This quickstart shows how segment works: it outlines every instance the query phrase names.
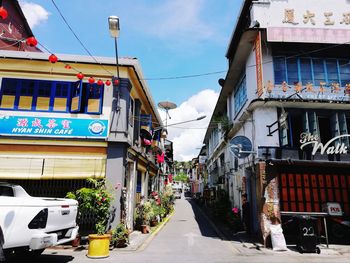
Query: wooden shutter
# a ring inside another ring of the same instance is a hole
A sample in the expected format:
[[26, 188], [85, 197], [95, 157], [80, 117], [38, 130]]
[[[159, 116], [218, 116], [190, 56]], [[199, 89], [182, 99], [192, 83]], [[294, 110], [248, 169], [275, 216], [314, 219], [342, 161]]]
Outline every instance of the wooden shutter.
[[87, 94], [88, 94], [86, 98], [87, 103], [85, 112], [91, 114], [100, 114], [102, 111], [102, 104], [104, 89], [104, 85], [102, 85], [100, 86], [95, 83], [96, 84], [88, 84], [87, 87]]
[[81, 107], [82, 89], [82, 82], [81, 80], [76, 82], [72, 85], [71, 92], [71, 97], [70, 112], [80, 112]]

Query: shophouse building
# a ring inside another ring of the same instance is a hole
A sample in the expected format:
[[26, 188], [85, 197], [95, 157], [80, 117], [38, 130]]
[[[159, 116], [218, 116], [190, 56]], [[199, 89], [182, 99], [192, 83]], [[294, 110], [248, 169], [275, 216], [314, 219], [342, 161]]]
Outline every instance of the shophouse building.
[[[139, 62], [136, 58], [120, 58], [118, 68], [120, 78], [116, 78], [117, 66], [114, 58], [97, 57], [73, 55], [45, 54], [28, 40], [33, 35], [17, 1], [2, 1], [8, 13], [7, 19], [0, 19], [0, 24], [3, 29], [0, 40], [0, 180], [21, 184], [31, 195], [40, 196], [65, 197], [66, 193], [88, 185], [86, 178], [106, 179], [107, 185], [113, 192], [115, 213], [113, 224], [124, 221], [129, 229], [133, 229], [134, 207], [143, 195], [146, 199], [149, 192], [160, 186], [157, 182], [159, 176], [167, 166], [158, 164], [157, 155], [164, 155], [165, 147], [162, 122], [147, 85], [144, 80]], [[93, 218], [85, 218], [80, 224], [81, 230], [87, 230], [93, 223]], [[168, 154], [172, 156], [172, 145], [169, 141]]]
[[268, 232], [268, 225], [272, 216], [280, 217], [280, 213], [285, 211], [310, 213], [321, 212], [326, 202], [338, 202], [345, 216], [350, 216], [350, 176], [349, 172], [350, 160], [348, 152], [350, 120], [349, 106], [350, 96], [350, 58], [349, 54], [350, 32], [350, 1], [340, 0], [335, 1], [319, 0], [298, 1], [294, 0], [263, 0], [259, 1], [245, 0], [243, 4], [226, 53], [229, 68], [224, 79], [218, 80], [222, 88], [209, 128], [216, 124], [218, 118], [222, 120], [217, 127], [208, 129], [204, 141], [208, 146], [208, 159], [207, 164], [211, 186], [224, 188], [229, 194], [233, 206], [241, 206], [241, 193], [247, 193], [250, 204], [252, 230], [265, 238]]

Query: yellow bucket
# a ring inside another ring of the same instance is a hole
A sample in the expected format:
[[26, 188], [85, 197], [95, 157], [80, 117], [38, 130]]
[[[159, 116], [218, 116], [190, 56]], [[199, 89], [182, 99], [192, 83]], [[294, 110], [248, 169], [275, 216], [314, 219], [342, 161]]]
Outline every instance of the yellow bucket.
[[94, 234], [90, 234], [89, 237], [89, 241], [88, 252], [87, 257], [92, 258], [104, 258], [109, 257], [109, 247], [111, 235], [107, 234], [101, 235]]

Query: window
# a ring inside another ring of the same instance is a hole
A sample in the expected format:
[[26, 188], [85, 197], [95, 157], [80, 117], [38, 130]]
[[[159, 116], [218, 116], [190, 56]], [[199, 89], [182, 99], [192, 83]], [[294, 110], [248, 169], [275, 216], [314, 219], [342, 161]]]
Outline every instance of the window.
[[[345, 112], [339, 111], [305, 111], [297, 109], [287, 109], [288, 116], [287, 121], [289, 125], [281, 127], [279, 135], [280, 139], [280, 146], [285, 147], [300, 148], [300, 135], [304, 132], [319, 136], [319, 141], [324, 145], [331, 139], [340, 135], [348, 134], [350, 126], [350, 116], [347, 116]], [[340, 142], [345, 144], [347, 147], [349, 144], [349, 137], [342, 137]]]
[[350, 60], [339, 60], [339, 67], [341, 82], [341, 86], [345, 86], [346, 84], [350, 84]]
[[306, 58], [301, 58], [300, 61], [300, 68], [301, 82], [306, 84], [309, 83], [313, 83], [312, 75], [311, 60], [312, 59]]
[[[0, 108], [5, 109], [12, 109], [16, 107], [16, 100], [19, 83], [19, 81], [15, 79], [4, 79], [2, 80], [1, 93], [1, 101]], [[18, 100], [17, 98], [17, 102], [18, 104]]]
[[275, 57], [273, 58], [273, 62], [275, 77], [275, 83], [277, 83], [279, 84], [286, 80], [286, 71], [285, 58], [283, 57]]
[[287, 82], [290, 84], [297, 84], [299, 81], [298, 67], [297, 60], [296, 58], [289, 58], [291, 59], [287, 59]]
[[333, 59], [327, 59], [326, 62], [327, 75], [328, 83], [338, 83], [340, 82], [338, 77], [338, 73], [337, 60]]
[[314, 84], [318, 86], [319, 85], [323, 82], [326, 83], [325, 70], [324, 61], [321, 59], [312, 59], [313, 68], [314, 80]]
[[1, 83], [0, 98], [0, 109], [4, 110], [37, 111], [64, 112], [70, 112], [96, 114], [100, 114], [102, 110], [103, 90], [104, 87], [96, 84], [91, 85], [80, 81], [75, 82], [59, 81], [21, 79], [3, 78]]
[[275, 57], [273, 58], [274, 68], [274, 80], [275, 84], [282, 84], [285, 80], [289, 85], [293, 85], [300, 81], [303, 85], [310, 83], [316, 86], [320, 86], [320, 83], [324, 83], [323, 85], [330, 87], [334, 83], [338, 83], [343, 87], [348, 84], [350, 84], [350, 60], [346, 59], [339, 59], [305, 58], [297, 58]]
[[245, 76], [244, 76], [237, 88], [234, 95], [235, 112], [236, 116], [238, 113], [242, 108], [247, 100], [246, 80]]
[[86, 91], [86, 107], [85, 111], [86, 113], [95, 114], [100, 114], [102, 110], [103, 94], [104, 86], [100, 86], [95, 83], [93, 84], [89, 84], [83, 85]]

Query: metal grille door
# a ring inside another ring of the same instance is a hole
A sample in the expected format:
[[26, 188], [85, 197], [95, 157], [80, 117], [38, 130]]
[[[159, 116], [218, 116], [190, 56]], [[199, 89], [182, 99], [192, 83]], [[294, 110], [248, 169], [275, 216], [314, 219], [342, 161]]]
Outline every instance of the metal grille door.
[[322, 212], [322, 205], [327, 202], [339, 202], [345, 215], [349, 216], [350, 214], [349, 200], [350, 190], [350, 175], [330, 174], [318, 174], [296, 173], [280, 173], [279, 176], [280, 203], [281, 207], [281, 211], [306, 212]]

